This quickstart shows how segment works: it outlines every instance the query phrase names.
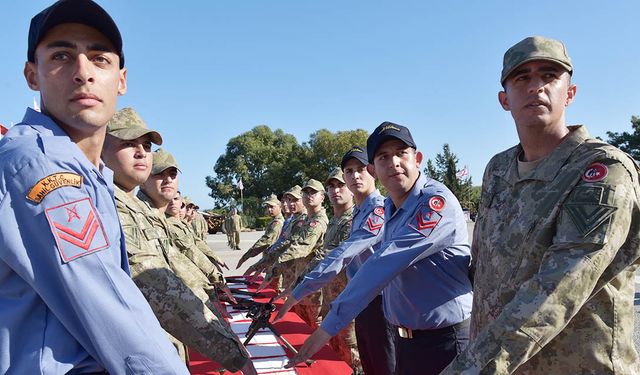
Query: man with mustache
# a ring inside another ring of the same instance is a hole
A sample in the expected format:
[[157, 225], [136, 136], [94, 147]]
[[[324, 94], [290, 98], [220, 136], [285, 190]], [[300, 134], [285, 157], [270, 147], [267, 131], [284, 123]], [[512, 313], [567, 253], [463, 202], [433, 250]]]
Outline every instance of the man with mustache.
[[368, 172], [378, 178], [389, 193], [384, 206], [384, 230], [381, 234], [380, 249], [368, 258], [332, 305], [320, 328], [311, 335], [294, 358], [290, 360], [287, 368], [307, 359], [318, 350], [334, 335], [352, 320], [382, 291], [385, 319], [396, 328], [396, 374], [438, 374], [466, 346], [469, 331], [468, 320], [471, 312], [472, 292], [468, 275], [470, 258], [466, 221], [458, 200], [444, 185], [421, 175], [419, 168], [423, 157], [406, 127], [385, 121], [375, 129], [367, 140]]
[[640, 370], [632, 336], [634, 329], [634, 279], [640, 256], [640, 193], [637, 164], [622, 151], [590, 136], [584, 126], [567, 126], [565, 118], [567, 108], [576, 97], [576, 85], [571, 82], [573, 66], [565, 47], [560, 41], [537, 36], [526, 38], [510, 48], [504, 55], [499, 102], [513, 116], [520, 144], [494, 156], [486, 167], [473, 243], [474, 296], [470, 346], [447, 368], [446, 374], [508, 373], [537, 374], [619, 373], [638, 374]]
[[127, 84], [121, 35], [114, 21], [103, 8], [90, 0], [62, 0], [43, 10], [31, 20], [24, 76], [30, 88], [40, 92], [42, 113], [29, 109], [21, 123], [11, 128], [0, 142], [0, 211], [3, 222], [0, 231], [0, 373], [31, 374], [91, 373], [96, 374], [189, 374], [158, 322], [151, 308], [130, 277], [124, 238], [113, 198], [113, 174], [100, 160], [107, 124], [116, 111], [117, 96], [126, 93]]

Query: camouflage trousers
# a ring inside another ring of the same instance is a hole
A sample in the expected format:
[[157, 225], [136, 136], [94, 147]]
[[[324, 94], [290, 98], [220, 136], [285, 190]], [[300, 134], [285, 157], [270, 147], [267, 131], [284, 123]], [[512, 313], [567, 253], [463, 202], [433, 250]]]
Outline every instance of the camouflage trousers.
[[[363, 371], [359, 355], [355, 333], [355, 325], [353, 321], [330, 340], [329, 344], [336, 353], [338, 353], [339, 358], [347, 363], [351, 366], [355, 373], [363, 373]], [[348, 281], [345, 271], [341, 271], [329, 284], [322, 288], [322, 299], [321, 316], [324, 318], [330, 309], [330, 305], [340, 294], [345, 288]]]
[[302, 320], [310, 326], [315, 329], [319, 327], [321, 322], [321, 318], [320, 314], [321, 306], [320, 304], [303, 304], [304, 300], [300, 303], [295, 305], [292, 309]]

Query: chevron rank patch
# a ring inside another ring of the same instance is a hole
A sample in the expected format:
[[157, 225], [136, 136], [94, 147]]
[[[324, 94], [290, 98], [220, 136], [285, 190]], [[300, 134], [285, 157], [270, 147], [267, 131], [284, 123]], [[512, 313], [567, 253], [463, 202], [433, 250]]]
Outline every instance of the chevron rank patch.
[[[427, 204], [422, 204], [416, 212], [414, 216], [410, 221], [408, 225], [415, 230], [421, 234], [425, 237], [429, 237], [429, 236], [436, 227], [441, 219], [442, 215], [433, 209], [431, 200], [435, 198], [440, 198], [437, 196], [431, 198]], [[442, 206], [436, 206], [441, 209]], [[441, 202], [444, 204], [444, 201]]]
[[384, 224], [384, 208], [380, 207], [376, 207], [366, 220], [363, 226], [364, 229], [375, 235], [379, 233]]
[[85, 198], [46, 209], [45, 213], [56, 242], [58, 250], [63, 262], [66, 263], [83, 256], [94, 253], [100, 250], [107, 248], [109, 244], [101, 222], [91, 201], [90, 198]]

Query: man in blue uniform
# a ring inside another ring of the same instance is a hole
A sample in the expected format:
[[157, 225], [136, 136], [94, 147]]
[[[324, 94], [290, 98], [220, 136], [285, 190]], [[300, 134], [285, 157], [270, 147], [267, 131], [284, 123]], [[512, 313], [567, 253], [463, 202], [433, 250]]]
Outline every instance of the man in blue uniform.
[[[353, 193], [356, 201], [351, 232], [348, 238], [326, 256], [296, 287], [278, 312], [275, 320], [280, 320], [291, 308], [306, 296], [322, 288], [339, 275], [345, 267], [348, 279], [352, 279], [362, 265], [380, 245], [381, 234], [384, 229], [384, 198], [375, 187], [375, 178], [367, 171], [368, 157], [365, 149], [354, 145], [343, 157], [341, 164], [344, 179], [348, 187]], [[394, 335], [393, 330], [384, 317], [382, 309], [382, 295], [377, 295], [355, 319], [355, 330], [359, 355], [365, 375], [384, 375], [392, 373], [395, 368]]]
[[58, 2], [33, 17], [29, 31], [28, 58], [24, 71], [29, 88], [40, 92], [42, 114], [29, 109], [22, 122], [11, 129], [0, 143], [0, 216], [3, 220], [0, 232], [0, 373], [23, 374], [103, 373], [122, 374], [187, 374], [187, 371], [144, 298], [129, 276], [124, 240], [113, 197], [112, 172], [99, 160], [107, 123], [116, 111], [116, 97], [126, 92], [126, 78], [120, 33], [110, 16], [99, 5], [87, 0], [67, 0]]
[[350, 281], [343, 293], [336, 299], [321, 326], [307, 341], [287, 366], [293, 365], [308, 358], [358, 314], [383, 289], [383, 306], [386, 319], [395, 326], [398, 334], [396, 345], [396, 374], [438, 374], [468, 343], [468, 319], [470, 315], [472, 298], [471, 284], [468, 275], [470, 256], [466, 224], [462, 210], [455, 196], [442, 184], [421, 175], [419, 169], [422, 158], [408, 129], [398, 124], [384, 122], [374, 130], [368, 139], [369, 172], [378, 178], [389, 193], [384, 209], [385, 225], [380, 248], [364, 264]]

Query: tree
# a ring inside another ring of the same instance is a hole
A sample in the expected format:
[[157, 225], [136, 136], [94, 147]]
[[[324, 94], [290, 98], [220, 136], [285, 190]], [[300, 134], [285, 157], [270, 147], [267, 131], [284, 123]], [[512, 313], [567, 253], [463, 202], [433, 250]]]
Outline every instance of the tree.
[[610, 132], [606, 132], [609, 138], [607, 142], [617, 147], [631, 155], [635, 160], [640, 160], [640, 116], [631, 116], [631, 121], [633, 133], [624, 132], [620, 133]]
[[309, 141], [303, 144], [304, 152], [304, 165], [301, 171], [306, 179], [313, 178], [323, 182], [332, 168], [340, 167], [340, 163], [343, 156], [352, 146], [366, 147], [366, 143], [369, 133], [362, 129], [346, 131], [340, 131], [333, 133], [326, 129], [321, 129], [311, 134]]
[[[303, 165], [299, 155], [303, 155], [303, 150], [293, 135], [286, 133], [280, 129], [273, 131], [266, 125], [260, 125], [251, 130], [229, 140], [225, 153], [219, 157], [214, 167], [216, 176], [206, 176], [206, 184], [211, 189], [210, 196], [215, 199], [218, 207], [228, 205], [232, 200], [240, 201], [240, 192], [236, 185], [237, 181], [242, 179], [245, 197], [263, 198], [272, 193], [279, 194], [288, 189], [293, 185], [302, 183], [303, 178], [299, 173]], [[245, 209], [245, 214], [249, 215], [262, 213], [250, 213]]]
[[463, 207], [475, 212], [480, 195], [476, 193], [472, 184], [471, 176], [461, 180], [457, 177], [458, 169], [458, 159], [456, 155], [452, 153], [448, 144], [444, 144], [442, 153], [438, 153], [435, 158], [435, 162], [430, 159], [427, 160], [426, 166], [423, 172], [426, 176], [441, 182], [457, 197]]

